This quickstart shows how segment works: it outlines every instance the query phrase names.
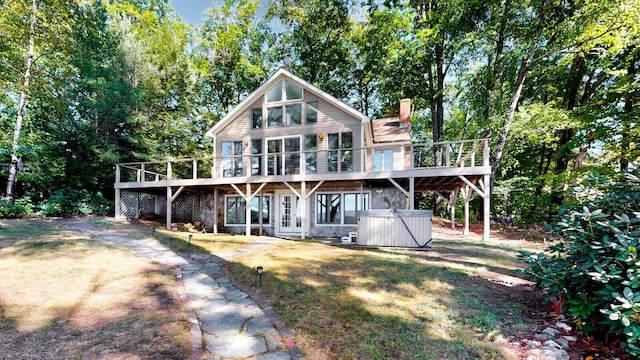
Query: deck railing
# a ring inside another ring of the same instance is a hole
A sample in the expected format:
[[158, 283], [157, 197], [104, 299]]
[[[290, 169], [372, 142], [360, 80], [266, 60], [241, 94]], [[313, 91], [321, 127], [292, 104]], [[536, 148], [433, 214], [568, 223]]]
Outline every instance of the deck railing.
[[352, 148], [312, 150], [224, 156], [156, 161], [122, 163], [116, 164], [116, 183], [137, 182], [155, 182], [171, 180], [206, 179], [241, 176], [264, 176], [302, 174], [315, 174], [349, 172], [374, 172], [374, 151], [402, 147], [403, 159], [394, 158], [393, 171], [440, 168], [489, 166], [489, 148], [487, 139], [475, 139], [434, 143], [408, 144], [404, 145], [384, 144], [363, 148]]

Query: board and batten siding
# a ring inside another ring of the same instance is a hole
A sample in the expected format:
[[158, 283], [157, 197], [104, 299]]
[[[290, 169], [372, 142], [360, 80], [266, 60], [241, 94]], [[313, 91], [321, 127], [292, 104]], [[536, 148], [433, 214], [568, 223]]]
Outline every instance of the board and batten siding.
[[[303, 101], [289, 101], [266, 104], [264, 95], [261, 96], [225, 126], [216, 133], [215, 150], [216, 157], [220, 157], [222, 153], [222, 142], [229, 141], [248, 141], [249, 145], [253, 139], [263, 139], [263, 153], [266, 149], [266, 139], [280, 137], [313, 135], [324, 134], [324, 140], [317, 139], [318, 156], [317, 161], [317, 173], [327, 173], [327, 159], [328, 139], [327, 134], [336, 133], [352, 132], [353, 148], [362, 148], [362, 126], [361, 119], [356, 118], [340, 109], [331, 103], [324, 100], [309, 92], [305, 91]], [[271, 127], [266, 127], [266, 107], [293, 104], [302, 103], [302, 124], [289, 126]], [[306, 111], [308, 102], [318, 102], [318, 116], [317, 123], [306, 124]], [[263, 108], [263, 127], [255, 130], [252, 126], [252, 111], [256, 108]], [[352, 158], [353, 171], [360, 171], [361, 159], [361, 150], [354, 150]], [[216, 175], [221, 177], [221, 162], [217, 161]], [[250, 155], [250, 146], [244, 146], [243, 155]], [[243, 164], [245, 169], [249, 168], [249, 159], [247, 156]], [[304, 147], [304, 137], [300, 144]]]

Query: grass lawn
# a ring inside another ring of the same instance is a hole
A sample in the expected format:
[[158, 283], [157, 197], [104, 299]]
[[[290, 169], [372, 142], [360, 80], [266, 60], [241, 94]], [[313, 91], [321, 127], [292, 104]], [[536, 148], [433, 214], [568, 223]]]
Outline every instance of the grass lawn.
[[[521, 241], [498, 240], [484, 243], [477, 236], [462, 240], [435, 241], [432, 250], [422, 251], [345, 248], [330, 246], [314, 242], [283, 242], [265, 251], [234, 259], [228, 266], [238, 280], [253, 287], [269, 302], [291, 330], [306, 359], [521, 359], [520, 355], [508, 345], [511, 340], [525, 334], [530, 335], [541, 320], [540, 299], [527, 282], [517, 277], [513, 270], [523, 265], [516, 260], [517, 251], [523, 248], [540, 249], [543, 245]], [[262, 288], [256, 284], [255, 268], [258, 264], [265, 268]]]
[[[513, 270], [524, 266], [516, 257], [519, 249], [540, 250], [549, 244], [508, 239], [504, 236], [488, 242], [481, 241], [478, 236], [463, 237], [433, 221], [440, 234], [430, 250], [368, 249], [332, 246], [314, 241], [281, 241], [266, 249], [236, 257], [225, 265], [235, 277], [270, 303], [293, 334], [306, 359], [521, 359], [520, 354], [508, 344], [511, 340], [535, 332], [542, 322], [541, 299], [536, 291]], [[113, 358], [135, 357], [141, 352], [151, 358], [178, 358], [188, 351], [188, 332], [180, 306], [176, 304], [171, 273], [157, 265], [135, 258], [125, 249], [103, 245], [45, 222], [29, 221], [1, 221], [0, 229], [0, 245], [0, 305], [3, 320], [0, 335], [0, 354], [35, 354], [31, 358], [50, 357]], [[153, 231], [156, 238], [177, 251], [222, 253], [236, 251], [251, 243], [255, 237], [195, 233], [189, 246], [187, 233], [170, 232], [159, 227]], [[99, 228], [142, 239], [151, 236], [151, 226], [106, 218], [86, 220]], [[264, 266], [263, 286], [259, 286], [255, 270], [257, 266]]]
[[173, 270], [134, 256], [126, 248], [107, 245], [91, 240], [85, 235], [69, 231], [50, 222], [33, 220], [0, 220], [0, 359], [186, 359], [191, 351], [188, 316], [184, 311], [176, 290], [176, 282]]

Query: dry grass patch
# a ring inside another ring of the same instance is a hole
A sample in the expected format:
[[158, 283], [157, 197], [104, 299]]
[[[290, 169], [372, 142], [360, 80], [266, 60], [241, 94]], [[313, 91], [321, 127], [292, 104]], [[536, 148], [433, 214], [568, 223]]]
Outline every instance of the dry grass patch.
[[[196, 233], [181, 232], [168, 230], [164, 226], [139, 223], [121, 219], [101, 217], [88, 218], [87, 222], [102, 230], [113, 231], [127, 236], [134, 239], [142, 239], [154, 236], [157, 240], [166, 245], [176, 252], [197, 252], [210, 253], [214, 254], [233, 251], [251, 244], [257, 238], [253, 236], [233, 235], [228, 234]], [[189, 235], [193, 236], [189, 245]]]
[[188, 320], [176, 291], [175, 277], [171, 269], [134, 256], [125, 248], [102, 244], [48, 222], [28, 220], [2, 220], [0, 224], [0, 234], [4, 240], [0, 253], [0, 354], [7, 358], [34, 359], [50, 358], [81, 359], [176, 359], [187, 358], [191, 349]]
[[[308, 359], [385, 359], [389, 358], [412, 359], [520, 359], [519, 354], [508, 346], [509, 339], [526, 333], [539, 322], [539, 300], [529, 284], [512, 271], [522, 265], [516, 260], [517, 250], [530, 244], [523, 242], [496, 241], [492, 242], [466, 241], [434, 242], [434, 249], [427, 251], [378, 250], [333, 247], [313, 242], [283, 242], [261, 252], [235, 259], [228, 266], [239, 280], [254, 287], [274, 307], [289, 328]], [[262, 287], [258, 286], [254, 268], [259, 265], [265, 268]]]

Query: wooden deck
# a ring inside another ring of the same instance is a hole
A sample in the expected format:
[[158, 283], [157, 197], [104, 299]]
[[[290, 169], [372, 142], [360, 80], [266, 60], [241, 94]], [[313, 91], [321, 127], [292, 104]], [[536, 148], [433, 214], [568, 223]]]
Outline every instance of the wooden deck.
[[[116, 181], [114, 185], [115, 189], [137, 189], [173, 187], [196, 187], [237, 184], [274, 183], [281, 182], [367, 180], [402, 179], [415, 178], [415, 191], [453, 191], [471, 183], [475, 183], [490, 173], [488, 139], [479, 139], [438, 143], [404, 145], [405, 164], [402, 168], [389, 171], [373, 171], [371, 157], [365, 155], [380, 147], [340, 149], [341, 152], [361, 152], [361, 164], [353, 164], [352, 171], [341, 171], [314, 173], [307, 172], [306, 155], [314, 153], [320, 158], [326, 157], [328, 150], [311, 151], [294, 153], [281, 153], [238, 155], [246, 165], [243, 170], [250, 170], [251, 158], [260, 158], [266, 164], [270, 156], [294, 155], [300, 158], [299, 173], [279, 175], [267, 175], [263, 168], [263, 174], [222, 177], [222, 157], [213, 157], [126, 163], [116, 164]], [[433, 150], [437, 148], [441, 150], [437, 162]]]
[[[453, 222], [456, 198], [461, 194], [464, 202], [465, 218], [464, 233], [468, 232], [468, 208], [472, 192], [476, 192], [483, 200], [484, 222], [484, 239], [489, 239], [489, 214], [490, 206], [489, 179], [491, 173], [488, 138], [425, 144], [386, 144], [374, 147], [277, 153], [247, 154], [219, 157], [124, 163], [116, 164], [116, 180], [114, 185], [116, 196], [116, 204], [120, 204], [120, 191], [127, 191], [166, 195], [167, 224], [171, 223], [171, 204], [183, 190], [199, 193], [213, 192], [218, 195], [218, 189], [232, 188], [248, 201], [267, 184], [285, 186], [305, 200], [323, 184], [346, 182], [377, 184], [388, 187], [390, 183], [402, 192], [408, 198], [408, 209], [414, 209], [414, 192], [433, 192], [448, 202], [451, 208]], [[393, 158], [394, 170], [376, 171], [373, 156], [374, 150], [402, 147]], [[343, 171], [340, 161], [334, 171], [316, 172], [315, 164], [332, 159], [341, 159], [347, 156], [353, 161]], [[241, 165], [229, 171], [229, 163]], [[246, 207], [246, 218], [250, 218], [250, 207]], [[246, 232], [250, 233], [250, 223], [246, 224]], [[116, 218], [120, 215], [116, 205]], [[295, 159], [292, 164], [286, 159]], [[275, 164], [281, 167], [275, 171]], [[306, 159], [316, 159], [308, 163]], [[222, 176], [234, 174], [239, 176]], [[451, 193], [443, 195], [446, 190]]]

